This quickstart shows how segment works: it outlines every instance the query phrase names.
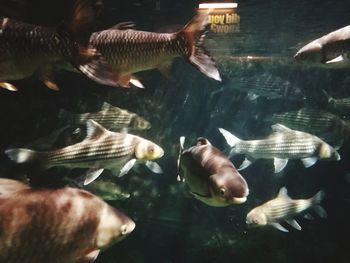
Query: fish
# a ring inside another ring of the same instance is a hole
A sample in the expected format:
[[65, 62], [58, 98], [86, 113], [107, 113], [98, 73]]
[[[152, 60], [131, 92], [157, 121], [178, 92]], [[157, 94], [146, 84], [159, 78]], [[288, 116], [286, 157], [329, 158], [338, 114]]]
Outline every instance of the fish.
[[50, 151], [35, 151], [30, 149], [22, 148], [9, 149], [4, 152], [11, 160], [17, 163], [37, 163], [45, 168], [57, 166], [64, 166], [70, 168], [88, 168], [86, 179], [84, 183], [85, 185], [90, 183], [100, 176], [104, 169], [111, 170], [115, 174], [121, 176], [127, 174], [137, 161], [141, 161], [146, 162], [146, 166], [156, 173], [162, 173], [160, 166], [151, 161], [162, 157], [164, 153], [163, 149], [155, 143], [135, 135], [124, 133], [112, 132], [106, 129], [93, 120], [86, 121], [87, 129], [87, 135], [84, 140], [78, 143], [54, 150]]
[[188, 187], [191, 195], [196, 199], [210, 206], [217, 207], [222, 207], [234, 204], [240, 204], [246, 202], [249, 191], [247, 183], [229, 159], [218, 149], [211, 144], [208, 139], [201, 137], [197, 138], [196, 145], [184, 150], [184, 137], [180, 137], [180, 151], [178, 161], [178, 168], [179, 180], [183, 180]]
[[322, 92], [325, 97], [327, 101], [327, 107], [326, 109], [337, 114], [340, 114], [349, 115], [350, 111], [350, 97], [336, 98], [335, 98], [331, 96], [324, 90], [322, 90]]
[[302, 61], [311, 63], [332, 64], [339, 64], [349, 65], [350, 51], [350, 47], [349, 43], [350, 39], [350, 25], [344, 27], [331, 32], [323, 36], [312, 41], [304, 46], [294, 55], [294, 59], [298, 61]]
[[221, 81], [221, 78], [216, 63], [204, 46], [205, 33], [209, 30], [209, 24], [208, 13], [200, 12], [181, 30], [175, 33], [159, 33], [135, 30], [135, 24], [131, 22], [122, 22], [106, 30], [95, 32], [91, 35], [89, 43], [93, 47], [99, 52], [104, 59], [95, 60], [90, 63], [79, 66], [80, 70], [92, 79], [100, 84], [112, 86], [130, 87], [130, 83], [139, 88], [143, 88], [143, 85], [133, 74], [137, 72], [156, 68], [169, 79], [174, 79], [171, 73], [171, 68], [172, 60], [177, 57], [182, 57], [201, 72], [210, 78]]
[[69, 187], [59, 188], [33, 188], [21, 182], [9, 179], [0, 178], [0, 262], [13, 263], [40, 263], [93, 262], [101, 251], [105, 250], [113, 244], [120, 241], [131, 233], [135, 227], [135, 222], [120, 210], [109, 205], [98, 197], [84, 190]]
[[60, 110], [59, 114], [59, 118], [63, 119], [67, 122], [78, 123], [83, 123], [90, 119], [94, 120], [107, 129], [114, 131], [116, 130], [120, 130], [124, 128], [136, 130], [146, 130], [151, 128], [150, 122], [141, 117], [135, 113], [111, 105], [104, 101], [100, 111], [96, 112], [90, 113], [75, 114], [64, 110]]
[[301, 227], [294, 218], [304, 213], [306, 218], [312, 218], [312, 216], [308, 214], [305, 214], [307, 210], [313, 208], [316, 213], [322, 218], [327, 218], [327, 212], [319, 205], [323, 198], [325, 194], [322, 190], [309, 199], [292, 199], [288, 196], [286, 187], [282, 187], [279, 192], [277, 197], [253, 209], [247, 214], [246, 219], [246, 223], [249, 228], [270, 225], [281, 231], [286, 232], [290, 232], [279, 223], [285, 221], [294, 228], [298, 230], [302, 229]]
[[266, 72], [262, 74], [257, 74], [246, 76], [241, 75], [229, 77], [229, 87], [235, 90], [243, 92], [247, 92], [249, 96], [253, 99], [259, 97], [265, 97], [269, 99], [284, 99], [289, 100], [300, 101], [304, 99], [303, 91], [297, 86], [293, 84], [289, 81]]
[[319, 159], [340, 161], [340, 154], [331, 146], [316, 136], [304, 132], [293, 130], [281, 124], [275, 124], [271, 126], [273, 132], [267, 138], [258, 140], [242, 140], [238, 138], [225, 129], [219, 128], [220, 133], [223, 135], [226, 141], [231, 148], [229, 156], [231, 156], [236, 153], [239, 154], [245, 154], [246, 158], [238, 169], [238, 170], [242, 170], [250, 166], [255, 159], [274, 159], [274, 172], [277, 173], [281, 172], [287, 164], [289, 159], [301, 159], [305, 167], [309, 167], [315, 164]]
[[105, 181], [99, 180], [87, 185], [82, 187], [90, 192], [100, 197], [104, 200], [107, 201], [124, 200], [129, 198], [130, 197], [130, 193], [124, 191], [115, 183], [111, 181]]
[[93, 28], [95, 13], [91, 0], [77, 0], [70, 15], [59, 27], [53, 28], [29, 24], [6, 17], [0, 19], [0, 87], [12, 91], [17, 91], [17, 87], [9, 82], [29, 77], [34, 74], [49, 88], [53, 90], [60, 89], [54, 81], [52, 66], [55, 62], [66, 61], [70, 63], [75, 67], [88, 63], [98, 58], [98, 54], [94, 48], [89, 47], [89, 38]]
[[305, 132], [313, 134], [327, 141], [327, 139], [335, 142], [339, 141], [338, 143], [348, 138], [350, 134], [350, 125], [345, 121], [333, 114], [326, 111], [315, 109], [306, 108], [302, 108], [296, 111], [292, 111], [277, 113], [273, 113], [268, 119], [275, 123], [279, 123], [286, 126], [291, 129]]

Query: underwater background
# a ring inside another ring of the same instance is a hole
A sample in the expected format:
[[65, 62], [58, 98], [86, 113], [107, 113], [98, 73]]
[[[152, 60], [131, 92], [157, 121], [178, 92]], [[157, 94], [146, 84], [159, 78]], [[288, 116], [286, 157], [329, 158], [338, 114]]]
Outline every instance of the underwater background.
[[[176, 162], [179, 150], [179, 136], [186, 135], [186, 146], [193, 145], [197, 137], [204, 136], [220, 149], [227, 152], [227, 145], [217, 128], [221, 127], [231, 131], [240, 138], [258, 138], [268, 134], [271, 123], [263, 119], [270, 113], [299, 109], [306, 105], [319, 109], [326, 109], [327, 103], [321, 91], [325, 90], [334, 97], [350, 97], [350, 69], [301, 66], [292, 62], [293, 55], [304, 44], [326, 33], [349, 24], [350, 3], [344, 0], [332, 1], [243, 0], [237, 1], [240, 20], [239, 32], [219, 35], [209, 32], [205, 42], [208, 49], [216, 60], [223, 79], [221, 83], [208, 78], [180, 59], [174, 61], [172, 69], [176, 81], [167, 80], [156, 70], [137, 73], [146, 89], [123, 89], [98, 85], [82, 75], [62, 71], [56, 74], [56, 81], [61, 90], [57, 92], [48, 89], [34, 77], [16, 81], [19, 91], [15, 93], [0, 89], [0, 108], [1, 132], [0, 151], [29, 144], [66, 125], [64, 119], [58, 117], [60, 108], [77, 113], [97, 111], [104, 102], [135, 112], [150, 121], [152, 129], [135, 133], [155, 142], [165, 150], [165, 155], [158, 161], [165, 173], [153, 174], [144, 167], [131, 170], [128, 176], [118, 179], [105, 170], [103, 175], [112, 179], [132, 196], [128, 199], [109, 202], [125, 211], [137, 224], [132, 234], [100, 255], [95, 262], [159, 262], [163, 263], [180, 262], [350, 262], [349, 222], [350, 196], [350, 153], [349, 142], [345, 138], [339, 152], [342, 159], [338, 162], [318, 162], [310, 168], [305, 168], [299, 160], [290, 160], [286, 168], [279, 175], [273, 174], [273, 166], [271, 160], [260, 160], [241, 172], [248, 183], [250, 192], [246, 203], [222, 208], [210, 207], [185, 195], [185, 186], [178, 182]], [[97, 25], [99, 29], [106, 28], [123, 21], [135, 21], [138, 29], [154, 31], [170, 25], [184, 25], [192, 18], [200, 1], [178, 0], [104, 1], [103, 14]], [[291, 197], [308, 198], [321, 189], [325, 190], [326, 196], [322, 204], [328, 214], [327, 220], [316, 217], [313, 221], [298, 218], [302, 231], [281, 232], [271, 227], [247, 229], [245, 225], [246, 214], [254, 207], [275, 197], [281, 186], [286, 186]], [[53, 25], [59, 20], [69, 1], [34, 1], [1, 1], [1, 15], [17, 18], [30, 23]], [[242, 85], [240, 77], [253, 78], [264, 74], [281, 78], [292, 83], [294, 91], [300, 89], [305, 98], [298, 93], [284, 94], [277, 98], [255, 97], [235, 87]], [[21, 177], [25, 172], [37, 184], [48, 185], [58, 183], [63, 175], [73, 178], [83, 173], [84, 169], [67, 170], [62, 168], [53, 168], [42, 174], [15, 166], [3, 153], [0, 160], [0, 176], [5, 177]], [[54, 140], [50, 138], [39, 142], [41, 149], [50, 149], [68, 144], [65, 140]], [[247, 55], [263, 57], [256, 60], [239, 59]], [[243, 158], [235, 156], [232, 162], [238, 167]], [[342, 114], [342, 118], [346, 120], [350, 117]], [[82, 138], [72, 138], [77, 141]]]

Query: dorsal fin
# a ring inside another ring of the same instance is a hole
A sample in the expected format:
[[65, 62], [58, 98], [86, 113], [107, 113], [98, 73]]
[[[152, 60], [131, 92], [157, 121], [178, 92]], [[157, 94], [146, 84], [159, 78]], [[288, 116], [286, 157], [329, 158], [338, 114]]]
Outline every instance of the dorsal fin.
[[4, 178], [0, 178], [0, 196], [2, 195], [11, 194], [25, 189], [29, 189], [31, 187], [19, 181]]
[[199, 137], [198, 136], [197, 141], [196, 145], [198, 146], [203, 145], [211, 145], [211, 144], [208, 139], [207, 139], [203, 137]]
[[290, 197], [288, 195], [286, 187], [282, 187], [279, 191], [278, 195], [277, 197], [281, 198], [285, 198], [290, 199]]
[[124, 30], [134, 30], [136, 29], [136, 25], [135, 22], [129, 21], [125, 22], [122, 22], [115, 25], [108, 29]]
[[101, 108], [101, 110], [103, 110], [107, 109], [114, 106], [112, 106], [112, 105], [106, 102], [104, 102]]
[[292, 132], [295, 131], [281, 124], [277, 124], [279, 123], [272, 125], [271, 128], [274, 132]]
[[91, 119], [90, 119], [86, 121], [87, 129], [87, 135], [85, 139], [96, 139], [107, 132], [109, 131], [107, 130], [102, 126], [95, 121]]

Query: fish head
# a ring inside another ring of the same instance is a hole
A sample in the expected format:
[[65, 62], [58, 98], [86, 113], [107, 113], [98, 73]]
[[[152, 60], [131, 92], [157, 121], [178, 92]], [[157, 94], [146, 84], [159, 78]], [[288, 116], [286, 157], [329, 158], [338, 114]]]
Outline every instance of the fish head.
[[151, 128], [151, 126], [150, 122], [149, 122], [143, 118], [138, 116], [135, 116], [131, 121], [130, 125], [135, 128], [141, 130], [147, 130]]
[[263, 226], [267, 224], [267, 218], [265, 214], [259, 209], [255, 208], [248, 213], [246, 219], [246, 223], [249, 229], [250, 228], [256, 227], [260, 226]]
[[148, 160], [150, 161], [155, 160], [161, 158], [164, 154], [164, 150], [159, 146], [151, 141], [140, 138], [140, 140], [139, 141], [135, 147], [135, 155], [137, 159], [144, 160]]
[[336, 149], [335, 149], [331, 146], [328, 144], [324, 142], [323, 142], [319, 145], [318, 152], [319, 158], [322, 159], [333, 160], [338, 161], [341, 159], [339, 154]]
[[322, 49], [322, 45], [317, 41], [313, 41], [303, 47], [294, 55], [294, 59], [297, 61], [314, 62], [322, 62], [323, 58]]
[[214, 174], [210, 176], [210, 183], [212, 195], [225, 202], [231, 204], [241, 204], [245, 202], [249, 193], [248, 185], [242, 176], [237, 172], [232, 173], [230, 170], [222, 173]]
[[135, 227], [135, 222], [126, 215], [117, 209], [106, 204], [101, 212], [100, 218], [100, 222], [98, 226], [97, 231], [96, 244], [99, 249], [104, 249], [112, 245], [112, 244], [120, 241], [133, 231]]

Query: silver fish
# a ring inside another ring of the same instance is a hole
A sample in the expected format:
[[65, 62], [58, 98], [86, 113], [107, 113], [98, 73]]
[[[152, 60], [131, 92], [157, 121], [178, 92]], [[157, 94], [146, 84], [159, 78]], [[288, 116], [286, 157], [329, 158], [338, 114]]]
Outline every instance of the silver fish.
[[233, 204], [240, 204], [245, 202], [249, 193], [248, 185], [245, 180], [236, 169], [230, 160], [220, 151], [215, 147], [205, 138], [201, 137], [197, 139], [197, 144], [187, 149], [183, 149], [184, 137], [180, 137], [180, 143], [181, 149], [178, 161], [178, 167], [179, 175], [185, 182], [188, 187], [191, 194], [198, 200], [210, 206], [219, 207], [227, 206]]
[[[259, 96], [265, 97], [269, 99], [275, 99], [298, 100], [302, 100], [304, 97], [301, 89], [287, 80], [285, 80], [277, 76], [275, 76], [269, 73], [262, 73], [264, 74], [259, 74], [244, 76], [234, 76], [229, 78], [230, 80], [229, 87], [235, 90], [243, 92], [247, 92], [250, 96], [252, 98]], [[255, 96], [251, 95], [255, 93]]]
[[324, 197], [324, 191], [319, 191], [316, 195], [309, 199], [300, 199], [294, 200], [289, 197], [287, 193], [287, 189], [284, 187], [281, 188], [277, 197], [251, 210], [247, 215], [246, 220], [246, 224], [250, 227], [254, 227], [270, 225], [284, 232], [288, 232], [288, 230], [281, 225], [280, 222], [285, 221], [297, 230], [301, 230], [301, 227], [294, 218], [299, 215], [303, 213], [308, 209], [313, 208], [318, 215], [323, 218], [327, 217], [326, 211], [319, 205]]
[[232, 147], [230, 154], [231, 155], [235, 153], [240, 154], [246, 154], [246, 158], [238, 170], [246, 169], [255, 159], [274, 159], [274, 172], [277, 173], [284, 169], [289, 159], [301, 159], [305, 167], [310, 167], [319, 159], [336, 160], [340, 160], [340, 156], [336, 150], [328, 144], [317, 137], [308, 133], [292, 130], [280, 124], [276, 124], [271, 126], [273, 133], [265, 139], [257, 140], [241, 140], [229, 132], [219, 127], [220, 131], [225, 138], [227, 143]]
[[154, 171], [159, 173], [159, 167], [150, 162], [163, 156], [164, 152], [162, 148], [150, 141], [131, 134], [112, 132], [107, 130], [93, 120], [87, 120], [87, 136], [83, 141], [63, 148], [51, 151], [41, 152], [23, 148], [9, 149], [5, 151], [9, 158], [17, 163], [38, 162], [47, 168], [55, 166], [63, 166], [71, 168], [90, 168], [87, 174], [85, 185], [96, 179], [105, 169], [111, 170], [120, 176], [126, 174], [133, 166], [137, 160], [146, 161], [146, 165]]
[[114, 243], [120, 241], [133, 231], [135, 224], [129, 217], [117, 209], [110, 206], [99, 198], [86, 191], [68, 187], [56, 189], [34, 189], [20, 182], [2, 178], [0, 182], [0, 262], [13, 263], [42, 263], [93, 262], [98, 255], [100, 250], [106, 249]]
[[79, 66], [80, 70], [92, 79], [104, 85], [129, 87], [131, 83], [139, 88], [143, 87], [142, 83], [133, 75], [133, 73], [145, 70], [158, 68], [168, 78], [173, 79], [171, 72], [171, 64], [173, 59], [177, 57], [183, 57], [192, 65], [200, 71], [209, 77], [219, 81], [221, 80], [216, 64], [204, 47], [203, 42], [205, 37], [205, 33], [209, 26], [208, 13], [204, 12], [199, 12], [181, 31], [174, 33], [159, 33], [134, 30], [134, 24], [126, 22], [118, 24], [110, 29], [93, 33], [90, 38], [90, 45], [100, 52], [107, 62], [107, 66], [99, 60], [94, 61], [86, 65]]
[[68, 119], [68, 122], [79, 123], [83, 123], [89, 119], [94, 120], [107, 129], [112, 130], [119, 130], [125, 128], [139, 130], [151, 129], [151, 124], [146, 120], [135, 113], [113, 106], [105, 102], [102, 106], [100, 111], [91, 113], [76, 114], [62, 110], [59, 113], [59, 117], [63, 119]]
[[279, 123], [286, 126], [291, 129], [305, 132], [313, 134], [327, 140], [327, 138], [330, 140], [338, 140], [340, 141], [349, 137], [350, 133], [350, 125], [346, 122], [335, 115], [331, 113], [325, 111], [313, 109], [303, 108], [296, 111], [292, 111], [279, 113], [275, 113], [268, 119], [275, 123]]
[[315, 63], [321, 63], [325, 64], [340, 63], [347, 65], [349, 64], [350, 54], [350, 26], [346, 26], [325, 35], [309, 43], [303, 47], [295, 54], [294, 58], [298, 61], [303, 61]]
[[98, 58], [98, 56], [94, 48], [88, 48], [88, 41], [92, 30], [94, 11], [92, 4], [90, 0], [77, 0], [71, 15], [60, 28], [51, 28], [35, 25], [25, 23], [8, 18], [4, 18], [0, 19], [0, 87], [13, 91], [17, 90], [13, 84], [8, 83], [8, 81], [21, 79], [32, 75], [36, 73], [47, 87], [54, 90], [58, 90], [58, 86], [53, 82], [52, 65], [59, 61], [68, 61], [72, 66], [77, 67]]

